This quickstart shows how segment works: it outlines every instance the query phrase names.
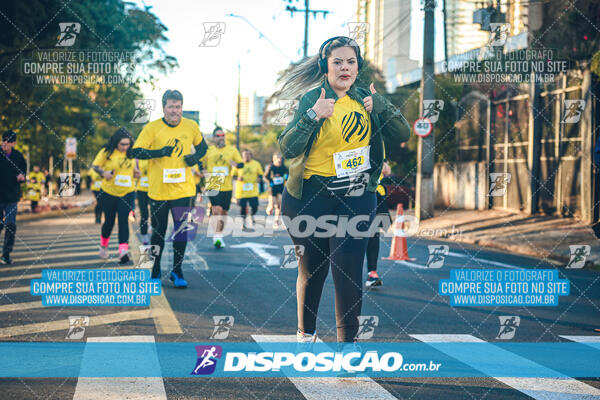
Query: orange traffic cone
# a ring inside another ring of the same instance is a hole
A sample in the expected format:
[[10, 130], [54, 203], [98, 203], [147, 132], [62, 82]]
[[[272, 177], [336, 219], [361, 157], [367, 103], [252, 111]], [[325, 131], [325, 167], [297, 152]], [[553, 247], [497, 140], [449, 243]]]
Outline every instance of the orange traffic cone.
[[404, 223], [403, 206], [400, 202], [397, 206], [397, 211], [394, 229], [394, 235], [392, 240], [392, 244], [390, 249], [390, 253], [389, 257], [383, 257], [382, 260], [399, 260], [414, 261], [415, 259], [408, 256], [406, 237], [406, 233], [404, 230]]

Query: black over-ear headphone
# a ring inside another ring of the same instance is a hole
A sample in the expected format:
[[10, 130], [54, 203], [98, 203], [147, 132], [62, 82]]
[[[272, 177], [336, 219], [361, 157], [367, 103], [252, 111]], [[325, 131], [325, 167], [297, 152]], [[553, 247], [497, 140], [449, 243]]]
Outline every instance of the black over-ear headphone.
[[321, 74], [327, 73], [328, 69], [327, 61], [327, 57], [325, 56], [326, 50], [331, 43], [332, 42], [338, 39], [345, 39], [348, 46], [353, 47], [356, 51], [359, 71], [362, 67], [363, 63], [363, 59], [361, 55], [360, 48], [354, 39], [344, 36], [337, 36], [331, 38], [327, 40], [320, 46], [319, 53], [319, 60], [318, 62], [319, 66], [319, 70]]

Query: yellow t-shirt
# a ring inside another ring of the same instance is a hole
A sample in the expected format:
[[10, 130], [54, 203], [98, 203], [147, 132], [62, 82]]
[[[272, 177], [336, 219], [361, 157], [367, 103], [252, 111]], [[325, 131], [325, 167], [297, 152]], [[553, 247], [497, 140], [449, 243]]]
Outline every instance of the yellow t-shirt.
[[255, 160], [244, 163], [244, 167], [240, 169], [234, 168], [233, 175], [238, 177], [236, 184], [235, 197], [238, 199], [256, 197], [259, 195], [258, 181], [258, 177], [264, 175], [263, 169], [259, 162]]
[[148, 170], [148, 160], [137, 160], [138, 164], [138, 167], [140, 171], [140, 177], [136, 179], [136, 191], [148, 192], [149, 185]]
[[224, 181], [220, 186], [219, 191], [232, 191], [232, 166], [230, 165], [230, 161], [234, 161], [236, 163], [240, 163], [244, 161], [236, 147], [229, 145], [225, 145], [224, 147], [220, 148], [216, 146], [209, 146], [206, 155], [200, 160], [203, 164], [203, 168], [210, 174], [215, 174], [224, 175]]
[[314, 141], [306, 163], [303, 178], [308, 179], [311, 175], [330, 176], [336, 176], [333, 154], [338, 152], [356, 149], [369, 145], [371, 134], [371, 123], [369, 114], [361, 104], [346, 95], [335, 102], [333, 114], [325, 120]]
[[101, 190], [102, 182], [102, 177], [92, 168], [88, 169], [88, 173], [90, 176], [92, 180], [90, 189], [93, 191], [99, 191]]
[[175, 147], [170, 157], [155, 158], [148, 160], [148, 172], [149, 182], [148, 195], [151, 199], [159, 201], [164, 200], [172, 200], [187, 197], [192, 197], [196, 195], [195, 181], [191, 169], [184, 161], [184, 156], [190, 154], [192, 146], [196, 146], [202, 142], [203, 138], [197, 123], [187, 118], [182, 118], [180, 123], [175, 127], [170, 127], [161, 119], [153, 121], [145, 126], [134, 144], [133, 148], [144, 148], [150, 150], [156, 150], [161, 149], [165, 146], [171, 146]]
[[110, 159], [107, 159], [107, 153], [103, 147], [92, 162], [92, 166], [98, 166], [105, 171], [114, 171], [111, 179], [107, 180], [103, 177], [101, 189], [105, 192], [112, 196], [121, 197], [135, 190], [133, 175], [134, 164], [134, 160], [127, 158], [125, 153], [115, 149], [110, 156]]
[[28, 199], [32, 201], [39, 201], [41, 197], [41, 192], [42, 184], [44, 181], [44, 175], [41, 171], [39, 172], [30, 172], [27, 185], [27, 189]]

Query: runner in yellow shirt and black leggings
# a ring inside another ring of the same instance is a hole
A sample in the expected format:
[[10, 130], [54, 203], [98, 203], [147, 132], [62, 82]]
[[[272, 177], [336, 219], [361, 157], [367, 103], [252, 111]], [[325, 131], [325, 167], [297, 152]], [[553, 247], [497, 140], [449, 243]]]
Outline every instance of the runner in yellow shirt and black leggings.
[[99, 152], [92, 163], [92, 168], [103, 177], [101, 188], [101, 192], [98, 196], [105, 218], [101, 228], [100, 257], [104, 259], [108, 258], [108, 249], [109, 239], [118, 213], [119, 263], [124, 264], [130, 260], [128, 244], [129, 234], [128, 215], [132, 208], [135, 194], [134, 179], [134, 161], [127, 156], [127, 152], [133, 141], [128, 131], [121, 127], [111, 137], [108, 142]]
[[[159, 245], [159, 253], [154, 262], [151, 278], [161, 278], [161, 259], [164, 248], [169, 215], [170, 211], [175, 222], [176, 212], [184, 213], [193, 207], [196, 194], [195, 181], [191, 167], [198, 164], [199, 159], [206, 153], [207, 146], [196, 122], [182, 117], [183, 96], [178, 90], [166, 90], [162, 99], [164, 117], [149, 123], [145, 126], [136, 141], [131, 153], [135, 159], [148, 159], [148, 175], [149, 181], [148, 196], [150, 200], [152, 233], [151, 245]], [[188, 287], [183, 276], [182, 265], [184, 259], [187, 240], [173, 240], [173, 268], [169, 278], [178, 289]]]
[[264, 171], [261, 165], [258, 161], [252, 159], [252, 154], [250, 150], [244, 150], [242, 153], [244, 164], [242, 168], [235, 168], [233, 175], [237, 177], [236, 186], [236, 197], [239, 203], [243, 220], [244, 227], [247, 227], [247, 206], [249, 206], [251, 212], [250, 216], [251, 226], [254, 222], [253, 219], [258, 209], [259, 203], [258, 199], [259, 193], [259, 182], [262, 178]]
[[[376, 210], [375, 191], [382, 167], [384, 155], [384, 136], [396, 145], [407, 140], [410, 134], [409, 125], [399, 111], [382, 96], [376, 93], [372, 82], [369, 90], [359, 86], [357, 79], [362, 62], [359, 48], [355, 41], [347, 37], [334, 37], [322, 44], [318, 55], [298, 65], [283, 77], [284, 84], [280, 94], [282, 98], [291, 98], [316, 85], [320, 86], [305, 93], [301, 99], [294, 118], [278, 138], [283, 157], [290, 160], [289, 175], [282, 198], [282, 212], [294, 245], [304, 245], [304, 254], [299, 254], [297, 287], [298, 325], [297, 338], [299, 342], [310, 343], [316, 341], [316, 319], [322, 291], [330, 265], [334, 282], [337, 338], [344, 352], [353, 348], [359, 326], [358, 318], [362, 304], [362, 270], [367, 244], [367, 234]], [[362, 218], [356, 225], [357, 234], [351, 235], [348, 228], [342, 237], [336, 232], [325, 235], [318, 227], [309, 234], [300, 228], [307, 223], [289, 223], [297, 217], [317, 219], [325, 215], [329, 223], [332, 217]]]

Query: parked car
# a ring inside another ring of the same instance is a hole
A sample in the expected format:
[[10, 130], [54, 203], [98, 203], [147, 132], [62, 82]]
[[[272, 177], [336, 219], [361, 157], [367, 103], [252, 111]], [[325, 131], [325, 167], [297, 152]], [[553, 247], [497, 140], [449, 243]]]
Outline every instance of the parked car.
[[396, 210], [397, 204], [402, 203], [404, 209], [408, 209], [414, 205], [415, 193], [415, 189], [411, 182], [404, 177], [392, 175], [382, 178], [381, 183], [386, 189], [387, 197], [386, 201], [389, 209]]

